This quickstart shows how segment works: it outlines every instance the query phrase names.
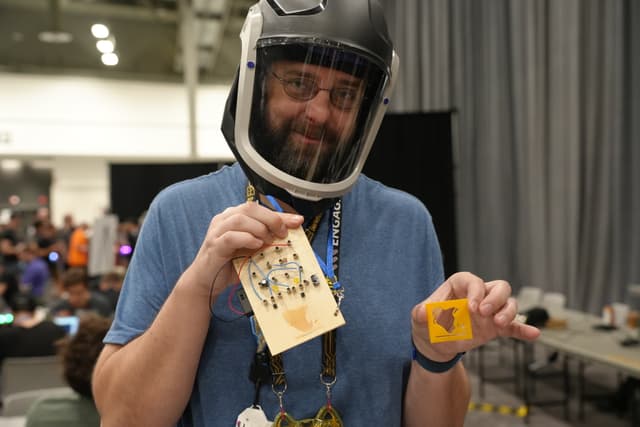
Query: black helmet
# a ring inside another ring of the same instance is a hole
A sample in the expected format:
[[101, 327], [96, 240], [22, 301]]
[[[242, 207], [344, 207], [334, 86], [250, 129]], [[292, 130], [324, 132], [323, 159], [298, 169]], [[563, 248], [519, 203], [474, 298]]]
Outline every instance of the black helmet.
[[382, 9], [375, 0], [262, 0], [250, 9], [240, 36], [242, 41], [242, 56], [239, 70], [227, 101], [222, 129], [230, 147], [252, 183], [260, 193], [273, 195], [291, 204], [303, 214], [306, 209], [304, 205], [318, 206], [344, 194], [354, 185], [367, 157], [385, 111], [398, 69], [398, 59], [388, 35]]

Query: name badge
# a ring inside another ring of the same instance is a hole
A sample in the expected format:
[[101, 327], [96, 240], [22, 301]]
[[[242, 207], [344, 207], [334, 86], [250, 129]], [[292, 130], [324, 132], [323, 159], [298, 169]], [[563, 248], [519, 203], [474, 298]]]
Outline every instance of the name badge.
[[251, 406], [242, 411], [238, 416], [236, 422], [235, 427], [272, 427], [272, 422], [268, 420], [265, 414], [260, 406]]

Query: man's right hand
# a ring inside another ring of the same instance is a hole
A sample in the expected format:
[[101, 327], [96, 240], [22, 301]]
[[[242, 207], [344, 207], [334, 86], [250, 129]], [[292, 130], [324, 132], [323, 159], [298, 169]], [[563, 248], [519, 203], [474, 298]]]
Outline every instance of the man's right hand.
[[300, 215], [287, 213], [275, 212], [255, 202], [247, 202], [243, 204], [228, 208], [211, 220], [208, 230], [194, 261], [189, 268], [190, 274], [208, 295], [213, 282], [213, 293], [214, 299], [230, 285], [238, 282], [238, 278], [229, 261], [237, 257], [248, 256], [265, 245], [271, 244], [274, 240], [287, 238], [288, 230], [300, 227], [305, 219]]

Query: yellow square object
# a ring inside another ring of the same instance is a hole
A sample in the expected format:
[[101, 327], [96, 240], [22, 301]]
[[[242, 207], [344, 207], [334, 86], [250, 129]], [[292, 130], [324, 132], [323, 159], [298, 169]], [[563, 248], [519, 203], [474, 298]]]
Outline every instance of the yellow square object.
[[440, 302], [434, 302], [426, 304], [427, 321], [428, 325], [430, 340], [433, 343], [471, 339], [473, 336], [470, 316], [468, 308], [468, 299], [463, 299], [451, 300]]

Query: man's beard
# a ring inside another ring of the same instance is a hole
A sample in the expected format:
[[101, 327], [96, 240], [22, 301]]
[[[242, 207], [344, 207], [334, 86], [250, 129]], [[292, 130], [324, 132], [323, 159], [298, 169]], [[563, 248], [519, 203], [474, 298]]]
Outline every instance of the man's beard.
[[261, 134], [253, 135], [260, 140], [260, 144], [266, 149], [260, 153], [279, 169], [291, 175], [304, 180], [321, 183], [326, 182], [335, 182], [339, 172], [338, 168], [341, 163], [345, 144], [339, 144], [338, 135], [325, 127], [321, 130], [314, 133], [322, 135], [320, 145], [295, 142], [292, 137], [293, 133], [305, 134], [304, 128], [294, 126], [294, 119], [290, 119], [277, 129], [266, 129], [266, 123]]

